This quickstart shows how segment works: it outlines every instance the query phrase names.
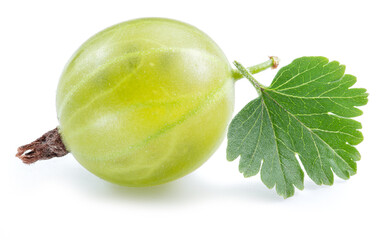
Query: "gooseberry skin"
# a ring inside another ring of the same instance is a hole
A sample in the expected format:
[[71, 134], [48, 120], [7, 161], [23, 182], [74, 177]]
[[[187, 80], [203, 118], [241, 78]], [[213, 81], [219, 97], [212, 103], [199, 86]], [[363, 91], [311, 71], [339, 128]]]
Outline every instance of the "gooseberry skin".
[[111, 182], [129, 186], [145, 186], [161, 184], [181, 177], [191, 172], [203, 164], [217, 148], [225, 135], [225, 131], [232, 115], [234, 103], [234, 81], [231, 75], [231, 66], [220, 48], [205, 34], [193, 26], [173, 20], [157, 18], [145, 18], [124, 22], [106, 29], [92, 37], [77, 50], [63, 71], [58, 87], [56, 102], [60, 133], [66, 147], [83, 166], [96, 175]]

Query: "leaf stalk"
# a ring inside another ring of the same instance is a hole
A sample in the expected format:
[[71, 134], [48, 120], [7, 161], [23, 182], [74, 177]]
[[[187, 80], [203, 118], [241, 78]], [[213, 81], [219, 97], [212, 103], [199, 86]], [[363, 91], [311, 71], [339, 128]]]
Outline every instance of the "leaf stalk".
[[262, 90], [263, 86], [253, 77], [251, 72], [241, 64], [239, 62], [235, 61], [233, 63], [240, 73], [243, 76], [249, 80], [255, 88], [259, 95], [263, 94], [262, 93]]

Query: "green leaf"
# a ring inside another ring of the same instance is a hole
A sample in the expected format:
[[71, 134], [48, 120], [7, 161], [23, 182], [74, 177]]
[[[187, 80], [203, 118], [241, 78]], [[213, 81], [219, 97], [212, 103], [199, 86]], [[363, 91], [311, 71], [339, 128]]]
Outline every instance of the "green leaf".
[[227, 160], [234, 160], [240, 155], [239, 170], [246, 177], [253, 176], [260, 172], [263, 183], [269, 188], [276, 186], [277, 193], [285, 198], [292, 196], [296, 188], [303, 190], [304, 174], [299, 159], [309, 177], [317, 184], [333, 185], [334, 174], [343, 179], [347, 179], [356, 172], [356, 161], [360, 160], [360, 155], [354, 146], [360, 143], [363, 139], [360, 123], [349, 118], [359, 116], [363, 112], [355, 107], [367, 104], [367, 95], [365, 88], [350, 88], [356, 81], [356, 77], [344, 73], [346, 67], [335, 61], [330, 62], [325, 57], [301, 57], [280, 70], [269, 87], [262, 87], [245, 68], [236, 62], [235, 64], [239, 71], [254, 84], [260, 94], [258, 98], [251, 101], [236, 115], [229, 126], [228, 135]]

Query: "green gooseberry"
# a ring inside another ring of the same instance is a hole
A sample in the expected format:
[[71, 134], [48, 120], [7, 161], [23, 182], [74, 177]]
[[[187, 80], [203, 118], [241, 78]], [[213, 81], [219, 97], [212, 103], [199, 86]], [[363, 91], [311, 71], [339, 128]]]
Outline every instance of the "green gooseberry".
[[60, 125], [59, 129], [64, 145], [84, 167], [96, 175], [111, 182], [129, 186], [144, 186], [161, 184], [181, 177], [191, 172], [203, 164], [208, 159], [221, 143], [233, 111], [234, 101], [234, 80], [232, 76], [232, 69], [226, 57], [214, 41], [201, 31], [192, 26], [175, 20], [156, 18], [144, 18], [121, 23], [106, 29], [92, 37], [79, 48], [65, 67], [57, 89], [56, 106]]
[[[188, 24], [170, 19], [156, 18], [144, 18], [124, 22], [101, 31], [85, 42], [74, 54], [64, 69], [57, 89], [56, 104], [59, 127], [46, 133], [32, 143], [19, 147], [16, 156], [28, 164], [44, 159], [63, 156], [71, 152], [81, 165], [96, 175], [111, 182], [129, 186], [147, 186], [160, 184], [180, 178], [198, 168], [209, 158], [222, 142], [228, 124], [232, 116], [234, 105], [234, 82], [244, 76], [237, 70], [232, 69], [226, 57], [216, 43], [200, 30]], [[278, 58], [273, 57], [268, 61], [248, 68], [249, 73], [256, 73], [271, 67], [275, 68], [278, 64]]]

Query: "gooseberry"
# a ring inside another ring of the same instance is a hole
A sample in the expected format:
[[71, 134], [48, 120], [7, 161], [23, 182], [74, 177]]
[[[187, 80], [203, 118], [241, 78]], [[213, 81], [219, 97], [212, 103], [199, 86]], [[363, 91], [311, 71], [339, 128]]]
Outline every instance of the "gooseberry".
[[[37, 160], [63, 155], [70, 151], [81, 165], [96, 175], [111, 182], [129, 186], [145, 186], [161, 184], [181, 177], [191, 172], [203, 164], [217, 148], [223, 139], [225, 131], [233, 113], [234, 101], [234, 81], [238, 74], [233, 71], [225, 55], [212, 39], [195, 27], [178, 21], [158, 18], [144, 18], [121, 23], [106, 29], [86, 41], [74, 54], [64, 69], [57, 90], [56, 105], [59, 127], [30, 145], [19, 148], [18, 156], [28, 164]], [[57, 153], [58, 146], [61, 152]]]

